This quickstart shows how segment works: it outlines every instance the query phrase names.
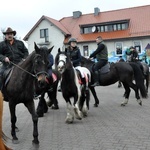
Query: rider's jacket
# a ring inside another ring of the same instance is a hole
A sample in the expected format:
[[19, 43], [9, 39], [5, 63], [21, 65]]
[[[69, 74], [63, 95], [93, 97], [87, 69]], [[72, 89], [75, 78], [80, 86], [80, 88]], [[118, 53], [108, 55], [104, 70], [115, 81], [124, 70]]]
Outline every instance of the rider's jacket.
[[29, 54], [28, 51], [23, 42], [15, 39], [14, 40], [12, 44], [12, 45], [6, 40], [2, 41], [0, 44], [0, 60], [3, 64], [4, 66], [6, 65], [7, 67], [8, 63], [5, 63], [4, 60], [7, 56], [9, 59], [9, 60], [15, 63], [19, 63], [22, 59], [25, 59], [28, 55]]
[[72, 50], [70, 46], [67, 48], [67, 52], [70, 56], [70, 58], [72, 62], [74, 67], [80, 66], [81, 59], [82, 57], [81, 56], [80, 49], [78, 47], [74, 47], [73, 50]]
[[90, 55], [90, 58], [95, 57], [93, 58], [97, 58], [97, 61], [102, 60], [100, 59], [107, 60], [108, 60], [108, 52], [107, 47], [104, 43], [103, 41], [97, 44], [98, 46], [96, 50]]

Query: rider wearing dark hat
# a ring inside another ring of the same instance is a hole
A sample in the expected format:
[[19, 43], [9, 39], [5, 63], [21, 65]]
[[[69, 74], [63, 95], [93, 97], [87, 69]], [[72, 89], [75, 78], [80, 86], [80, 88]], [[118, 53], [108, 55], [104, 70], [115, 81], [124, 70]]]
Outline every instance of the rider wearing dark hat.
[[5, 37], [4, 41], [0, 42], [0, 60], [2, 63], [2, 67], [0, 69], [0, 88], [1, 90], [2, 82], [2, 77], [5, 70], [12, 67], [11, 61], [12, 62], [14, 63], [17, 64], [28, 56], [28, 54], [29, 54], [27, 49], [22, 41], [15, 39], [14, 36], [16, 35], [16, 31], [14, 30], [11, 29], [13, 28], [8, 27], [3, 33]]

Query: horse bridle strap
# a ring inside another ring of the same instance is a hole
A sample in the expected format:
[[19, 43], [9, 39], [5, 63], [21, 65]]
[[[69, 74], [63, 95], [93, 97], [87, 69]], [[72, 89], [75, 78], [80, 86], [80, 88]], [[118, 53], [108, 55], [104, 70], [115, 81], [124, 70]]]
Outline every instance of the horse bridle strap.
[[9, 62], [12, 64], [23, 71], [27, 73], [36, 78], [38, 77], [38, 75], [43, 73], [47, 75], [48, 75], [48, 73], [44, 71], [39, 72], [36, 74], [35, 75], [22, 68], [18, 65], [14, 63], [11, 61]]

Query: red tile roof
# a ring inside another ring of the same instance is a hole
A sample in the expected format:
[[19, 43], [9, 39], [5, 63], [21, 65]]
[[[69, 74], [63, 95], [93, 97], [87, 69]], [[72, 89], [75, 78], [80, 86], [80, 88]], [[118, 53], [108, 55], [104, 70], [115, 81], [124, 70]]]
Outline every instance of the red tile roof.
[[[144, 36], [150, 36], [150, 5], [146, 5], [146, 6], [135, 7], [116, 10], [103, 12], [100, 12], [98, 16], [94, 16], [94, 13], [81, 15], [79, 18], [67, 17], [65, 17], [58, 21], [54, 19], [44, 16], [40, 19], [27, 35], [23, 38], [27, 40], [27, 37], [31, 34], [35, 27], [39, 24], [42, 19], [46, 19], [52, 23], [62, 31], [66, 35], [70, 35], [73, 37], [77, 38], [77, 41], [80, 42], [95, 41], [95, 38], [100, 35], [101, 36], [106, 40], [115, 39], [126, 38]], [[119, 31], [103, 32], [94, 33], [82, 34], [80, 32], [80, 27], [81, 25], [85, 25], [103, 23], [117, 21], [119, 20], [130, 20], [129, 24], [129, 28], [126, 30]], [[66, 43], [69, 40], [66, 38], [64, 42]]]

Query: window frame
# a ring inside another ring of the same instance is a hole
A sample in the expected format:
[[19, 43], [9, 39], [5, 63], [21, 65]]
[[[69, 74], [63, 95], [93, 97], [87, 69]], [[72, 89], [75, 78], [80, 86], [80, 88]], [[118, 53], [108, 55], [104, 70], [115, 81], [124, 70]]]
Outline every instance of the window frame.
[[[122, 56], [123, 54], [123, 42], [116, 42], [115, 45], [115, 55], [118, 56]], [[121, 46], [121, 54], [119, 53], [118, 55], [117, 50], [117, 48], [120, 44]]]

